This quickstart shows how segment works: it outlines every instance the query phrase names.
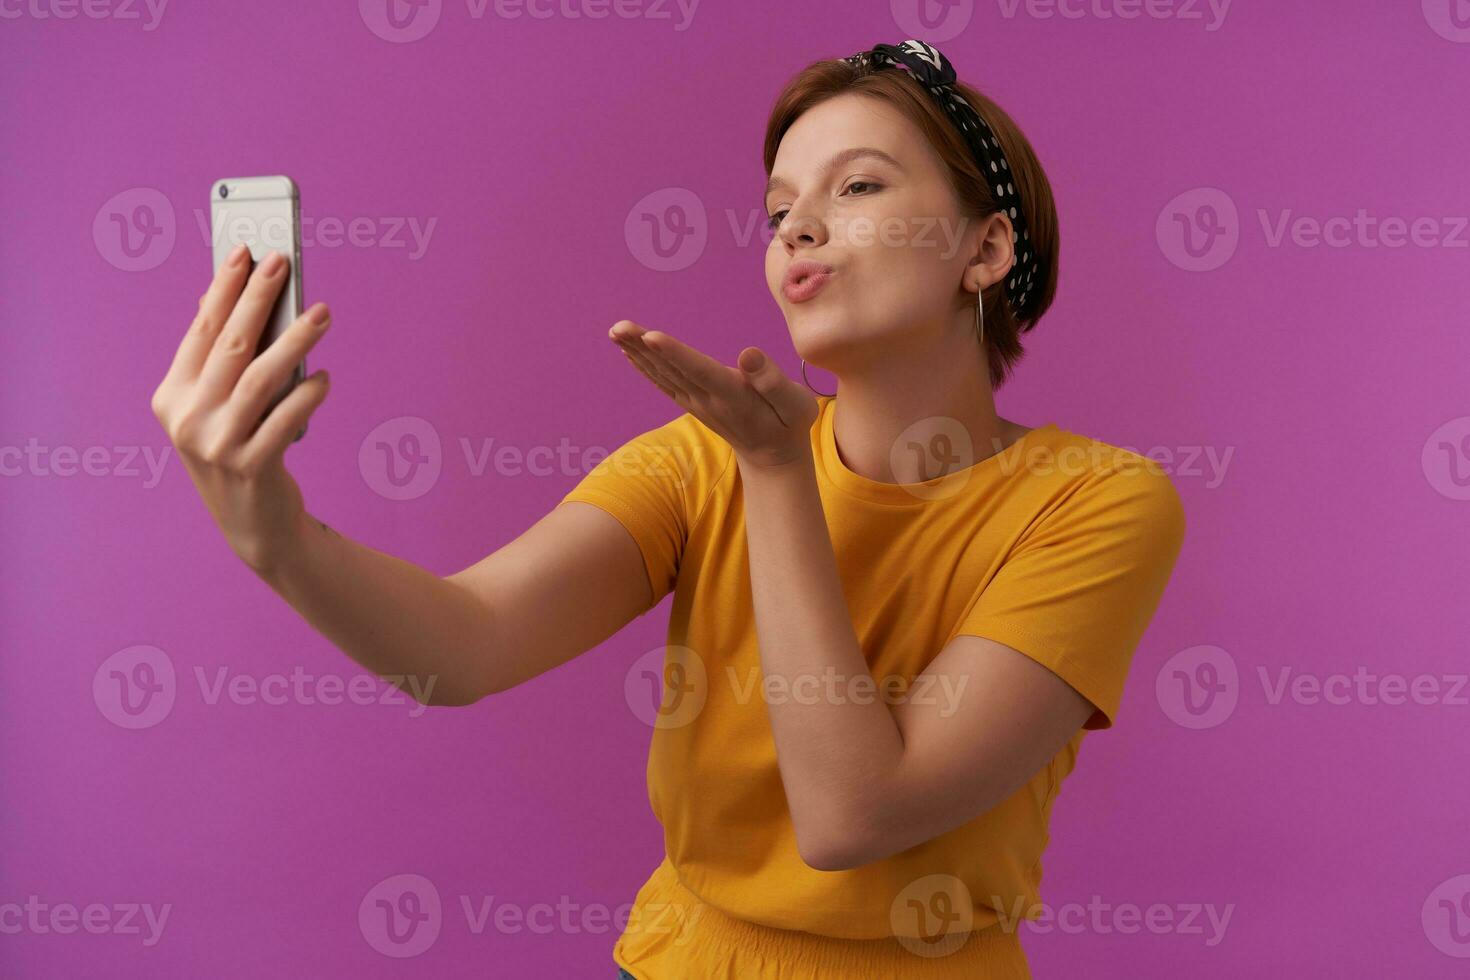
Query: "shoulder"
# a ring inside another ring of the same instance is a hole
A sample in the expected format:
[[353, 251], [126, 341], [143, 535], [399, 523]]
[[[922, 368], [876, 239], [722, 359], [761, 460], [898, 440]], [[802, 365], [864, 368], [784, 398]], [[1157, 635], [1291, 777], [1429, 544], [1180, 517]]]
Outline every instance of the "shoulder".
[[611, 454], [604, 464], [613, 464], [621, 460], [632, 460], [645, 475], [658, 477], [681, 486], [705, 486], [718, 479], [728, 469], [733, 458], [733, 449], [725, 440], [691, 413], [686, 411], [667, 421], [640, 432]]
[[1044, 443], [1051, 456], [1050, 464], [1060, 484], [1053, 517], [1072, 522], [1084, 522], [1101, 526], [1137, 528], [1145, 525], [1164, 535], [1182, 539], [1185, 523], [1184, 503], [1170, 474], [1158, 461], [1136, 451], [1086, 434], [1060, 428]]
[[733, 459], [733, 449], [725, 439], [689, 412], [685, 411], [652, 431], [658, 433], [661, 441], [679, 451], [691, 465], [696, 462], [703, 467], [721, 470]]

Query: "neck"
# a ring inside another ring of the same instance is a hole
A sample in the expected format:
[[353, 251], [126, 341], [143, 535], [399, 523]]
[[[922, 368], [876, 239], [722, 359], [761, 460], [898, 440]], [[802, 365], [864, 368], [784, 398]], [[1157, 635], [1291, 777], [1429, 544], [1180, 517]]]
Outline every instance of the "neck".
[[907, 357], [881, 357], [857, 370], [846, 370], [838, 376], [833, 411], [834, 436], [843, 465], [856, 474], [881, 483], [917, 483], [970, 467], [1013, 444], [1028, 429], [997, 415], [983, 351], [970, 333], [953, 336], [961, 343], [939, 343], [931, 351], [906, 350]]

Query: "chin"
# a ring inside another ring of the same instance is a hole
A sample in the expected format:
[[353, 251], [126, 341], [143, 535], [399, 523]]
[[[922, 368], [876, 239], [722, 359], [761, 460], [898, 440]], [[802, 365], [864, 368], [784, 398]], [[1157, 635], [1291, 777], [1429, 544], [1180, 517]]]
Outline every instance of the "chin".
[[816, 308], [807, 304], [798, 304], [786, 311], [788, 331], [797, 354], [811, 365], [824, 368], [837, 359], [841, 350], [853, 340], [852, 331], [843, 329], [843, 324], [850, 322], [837, 311]]

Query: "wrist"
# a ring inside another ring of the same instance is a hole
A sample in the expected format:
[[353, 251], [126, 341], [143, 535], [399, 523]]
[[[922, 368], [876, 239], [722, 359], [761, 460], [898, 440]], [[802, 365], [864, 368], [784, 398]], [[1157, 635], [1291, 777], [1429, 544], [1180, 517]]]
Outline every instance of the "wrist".
[[791, 477], [801, 478], [814, 473], [816, 464], [809, 444], [801, 447], [785, 458], [755, 460], [735, 454], [737, 466], [744, 480], [780, 479]]
[[246, 562], [257, 575], [278, 591], [292, 571], [301, 567], [307, 559], [310, 548], [316, 538], [327, 527], [302, 508], [297, 514], [288, 531], [253, 560], [247, 558]]

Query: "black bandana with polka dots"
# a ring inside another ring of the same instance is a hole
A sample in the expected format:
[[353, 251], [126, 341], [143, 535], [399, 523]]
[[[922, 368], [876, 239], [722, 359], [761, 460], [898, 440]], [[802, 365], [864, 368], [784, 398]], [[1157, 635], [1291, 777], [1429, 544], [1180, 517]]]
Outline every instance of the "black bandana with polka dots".
[[1016, 261], [1006, 281], [1006, 292], [1016, 319], [1024, 319], [1028, 299], [1034, 301], [1041, 288], [1041, 261], [1029, 239], [1029, 232], [1020, 196], [1016, 190], [1010, 168], [998, 140], [978, 112], [954, 88], [957, 76], [949, 60], [934, 46], [919, 40], [909, 39], [898, 45], [881, 44], [843, 60], [857, 67], [891, 67], [908, 71], [944, 110], [972, 150], [982, 174], [988, 181], [998, 204], [1012, 221]]

